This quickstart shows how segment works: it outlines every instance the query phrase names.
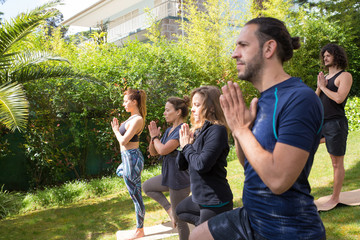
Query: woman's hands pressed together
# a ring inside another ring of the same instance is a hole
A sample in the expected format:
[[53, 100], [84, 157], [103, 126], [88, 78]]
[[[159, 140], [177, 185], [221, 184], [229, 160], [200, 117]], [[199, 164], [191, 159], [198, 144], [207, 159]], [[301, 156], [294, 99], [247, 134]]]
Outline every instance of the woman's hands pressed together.
[[112, 129], [114, 133], [119, 132], [119, 127], [120, 127], [117, 117], [116, 119], [115, 116], [111, 122]]
[[151, 121], [149, 125], [148, 126], [149, 131], [151, 139], [152, 139], [157, 136], [158, 137], [160, 137], [161, 133], [160, 129], [162, 128], [158, 127], [157, 126], [155, 121]]
[[184, 123], [179, 131], [179, 135], [180, 137], [179, 141], [180, 143], [180, 147], [183, 148], [188, 144], [192, 144], [194, 139], [193, 138], [193, 132], [191, 132], [188, 124]]

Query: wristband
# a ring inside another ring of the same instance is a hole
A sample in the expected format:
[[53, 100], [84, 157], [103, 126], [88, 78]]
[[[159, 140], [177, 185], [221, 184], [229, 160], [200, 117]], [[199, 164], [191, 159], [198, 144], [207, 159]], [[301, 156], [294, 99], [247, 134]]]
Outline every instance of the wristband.
[[156, 138], [159, 139], [159, 136], [155, 136], [151, 138], [152, 143]]

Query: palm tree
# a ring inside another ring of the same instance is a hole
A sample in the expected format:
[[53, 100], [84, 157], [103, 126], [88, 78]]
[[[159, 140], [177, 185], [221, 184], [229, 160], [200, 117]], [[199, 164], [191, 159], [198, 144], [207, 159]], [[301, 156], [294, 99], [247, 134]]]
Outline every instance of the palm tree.
[[0, 122], [13, 131], [20, 130], [26, 126], [28, 114], [28, 102], [23, 91], [21, 83], [27, 81], [45, 78], [64, 77], [78, 77], [83, 78], [84, 76], [78, 74], [73, 71], [71, 67], [63, 66], [52, 66], [43, 64], [52, 61], [56, 61], [69, 62], [65, 59], [47, 52], [39, 52], [29, 51], [23, 52], [17, 51], [17, 46], [25, 41], [25, 37], [34, 30], [47, 19], [57, 14], [55, 11], [46, 11], [46, 9], [53, 7], [61, 2], [61, 0], [55, 0], [34, 9], [26, 13], [21, 14], [8, 22], [6, 20], [0, 28], [0, 84], [2, 84], [0, 87]]
[[26, 99], [24, 91], [22, 89], [20, 84], [14, 83], [7, 83], [0, 86], [0, 121], [8, 128], [14, 131], [15, 129], [23, 127], [26, 122], [26, 118], [28, 114], [28, 102]]

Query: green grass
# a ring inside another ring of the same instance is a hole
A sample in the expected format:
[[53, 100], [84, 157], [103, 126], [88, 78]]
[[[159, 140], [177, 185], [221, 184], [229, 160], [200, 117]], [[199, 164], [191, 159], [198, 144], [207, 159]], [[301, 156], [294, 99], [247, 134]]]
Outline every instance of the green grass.
[[[74, 240], [85, 239], [116, 240], [115, 234], [117, 230], [133, 229], [136, 223], [133, 204], [121, 179], [114, 176], [88, 182], [82, 181], [71, 182], [57, 188], [51, 188], [24, 195], [0, 192], [0, 206], [7, 206], [8, 211], [5, 219], [0, 220], [0, 239], [33, 239], [42, 240], [59, 239]], [[320, 214], [326, 228], [328, 240], [353, 240], [360, 239], [360, 207], [339, 207], [331, 211]], [[312, 193], [315, 198], [331, 194], [332, 190], [332, 169], [331, 162], [324, 145], [321, 145], [317, 153], [309, 180], [312, 187]], [[360, 180], [360, 149], [357, 145], [360, 141], [360, 132], [354, 132], [349, 135], [347, 154], [345, 158], [346, 173], [343, 191], [358, 189]], [[231, 160], [228, 167], [228, 179], [234, 194], [235, 207], [242, 206], [241, 200], [244, 176], [242, 168], [237, 160]], [[145, 226], [160, 224], [169, 220], [165, 211], [155, 202], [144, 195], [146, 209]], [[156, 167], [145, 171], [142, 176], [143, 181], [160, 173], [160, 168]], [[177, 236], [168, 239], [177, 239]]]

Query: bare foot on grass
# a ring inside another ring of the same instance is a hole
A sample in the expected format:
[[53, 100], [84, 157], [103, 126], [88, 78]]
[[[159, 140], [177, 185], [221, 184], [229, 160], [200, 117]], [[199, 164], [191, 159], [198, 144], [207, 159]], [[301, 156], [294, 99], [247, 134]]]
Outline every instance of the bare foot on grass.
[[131, 240], [140, 238], [145, 236], [144, 231], [144, 229], [142, 228], [137, 228], [134, 233], [130, 236], [122, 236], [117, 234], [121, 231], [118, 231], [116, 235], [117, 236], [117, 240]]

